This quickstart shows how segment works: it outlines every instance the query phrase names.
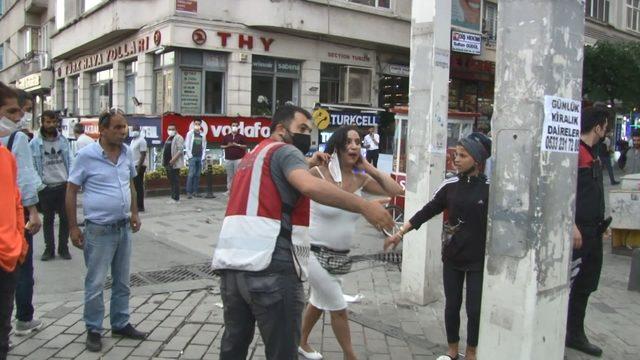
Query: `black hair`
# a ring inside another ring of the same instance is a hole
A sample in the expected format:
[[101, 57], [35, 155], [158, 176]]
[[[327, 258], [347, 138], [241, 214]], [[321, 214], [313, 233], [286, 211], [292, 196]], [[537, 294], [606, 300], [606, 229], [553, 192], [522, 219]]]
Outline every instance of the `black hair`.
[[344, 151], [348, 142], [348, 135], [349, 131], [356, 131], [361, 139], [361, 135], [357, 127], [350, 125], [343, 125], [338, 128], [331, 136], [328, 141], [326, 147], [325, 152], [329, 154], [336, 152], [340, 154]]
[[196, 122], [202, 123], [202, 119], [194, 119], [193, 121], [195, 125], [195, 121]]
[[45, 117], [51, 119], [58, 120], [58, 116], [57, 115], [54, 111], [48, 110], [45, 111], [44, 110], [41, 116], [44, 120]]
[[80, 123], [76, 123], [74, 126], [74, 133], [79, 134], [84, 134], [85, 131], [84, 126], [84, 125]]
[[2, 82], [0, 82], [0, 106], [4, 106], [5, 105], [5, 101], [12, 98], [17, 98], [17, 95], [15, 91], [11, 88], [6, 85]]
[[283, 105], [276, 110], [272, 117], [272, 121], [270, 127], [272, 134], [275, 130], [277, 125], [281, 124], [287, 128], [290, 124], [294, 118], [296, 113], [300, 113], [304, 115], [308, 119], [312, 118], [310, 113], [306, 110], [298, 106], [292, 105]]
[[17, 94], [18, 104], [20, 108], [24, 107], [24, 106], [28, 100], [33, 102], [33, 96], [24, 90], [19, 89], [15, 90], [16, 94]]
[[600, 106], [596, 106], [583, 109], [581, 115], [581, 134], [585, 134], [588, 133], [598, 125], [604, 127], [610, 117], [610, 113], [608, 109], [604, 107]]

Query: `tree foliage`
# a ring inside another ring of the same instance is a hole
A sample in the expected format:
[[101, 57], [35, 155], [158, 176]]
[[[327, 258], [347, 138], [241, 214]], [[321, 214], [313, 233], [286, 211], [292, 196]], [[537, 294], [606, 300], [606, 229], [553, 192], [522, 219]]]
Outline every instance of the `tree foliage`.
[[624, 107], [629, 108], [637, 107], [640, 103], [640, 43], [634, 42], [605, 42], [599, 41], [594, 46], [585, 46], [585, 53], [583, 71], [583, 98], [593, 101], [601, 101], [612, 104], [621, 100]]

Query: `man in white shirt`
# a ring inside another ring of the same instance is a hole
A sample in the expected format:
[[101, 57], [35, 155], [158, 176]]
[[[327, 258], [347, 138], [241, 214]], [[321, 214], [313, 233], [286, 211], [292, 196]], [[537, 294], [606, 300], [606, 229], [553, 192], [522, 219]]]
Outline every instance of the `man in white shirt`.
[[74, 126], [74, 132], [76, 139], [76, 150], [75, 154], [76, 154], [84, 147], [94, 142], [95, 142], [95, 140], [89, 136], [85, 134], [84, 126], [80, 123], [76, 123]]
[[141, 133], [139, 125], [133, 125], [131, 133], [132, 140], [130, 146], [132, 153], [133, 162], [136, 168], [137, 174], [133, 180], [137, 196], [138, 212], [145, 212], [144, 203], [144, 178], [146, 170], [146, 164], [145, 166], [147, 151], [147, 145], [146, 140]]
[[377, 168], [379, 153], [379, 143], [380, 139], [379, 134], [376, 133], [376, 127], [369, 127], [369, 134], [366, 135], [364, 139], [364, 146], [367, 150], [366, 157], [367, 161], [371, 163], [375, 167]]

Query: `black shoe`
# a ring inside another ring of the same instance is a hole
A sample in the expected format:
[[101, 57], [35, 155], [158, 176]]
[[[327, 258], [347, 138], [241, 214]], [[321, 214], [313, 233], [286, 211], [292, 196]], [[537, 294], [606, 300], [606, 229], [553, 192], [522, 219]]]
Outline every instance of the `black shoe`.
[[101, 334], [97, 332], [88, 331], [86, 341], [86, 349], [91, 352], [100, 352], [102, 349]]
[[621, 183], [618, 181], [614, 181], [610, 183], [612, 184], [610, 185], [617, 185]]
[[51, 260], [55, 258], [55, 254], [52, 252], [46, 251], [42, 254], [41, 259], [41, 261], [47, 261]]
[[141, 332], [137, 330], [129, 323], [124, 328], [120, 329], [112, 329], [112, 335], [122, 336], [123, 337], [138, 340], [142, 340], [146, 339], [147, 335], [147, 333]]
[[69, 252], [69, 250], [64, 250], [66, 251], [59, 251], [59, 253], [58, 253], [61, 258], [65, 260], [71, 260], [72, 258], [72, 257]]
[[586, 338], [582, 339], [573, 339], [567, 338], [566, 343], [566, 347], [568, 347], [582, 352], [596, 357], [600, 357], [603, 352], [601, 348], [595, 345], [590, 343]]

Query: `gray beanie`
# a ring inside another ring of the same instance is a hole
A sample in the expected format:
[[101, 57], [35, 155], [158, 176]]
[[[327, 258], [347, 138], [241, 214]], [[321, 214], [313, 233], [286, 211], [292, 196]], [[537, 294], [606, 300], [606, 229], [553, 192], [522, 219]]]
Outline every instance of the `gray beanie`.
[[458, 144], [464, 147], [467, 151], [474, 159], [477, 163], [483, 163], [489, 156], [489, 154], [483, 145], [477, 140], [471, 137], [467, 137], [459, 140]]

